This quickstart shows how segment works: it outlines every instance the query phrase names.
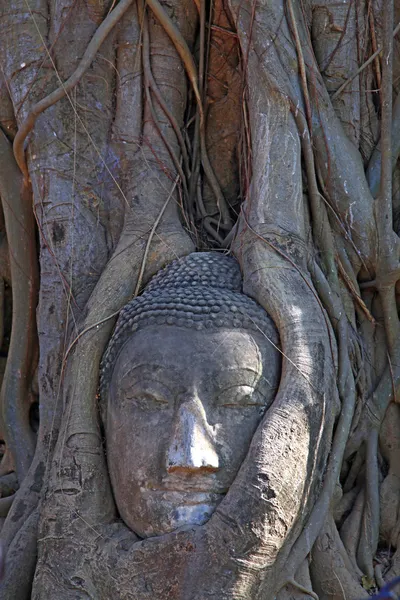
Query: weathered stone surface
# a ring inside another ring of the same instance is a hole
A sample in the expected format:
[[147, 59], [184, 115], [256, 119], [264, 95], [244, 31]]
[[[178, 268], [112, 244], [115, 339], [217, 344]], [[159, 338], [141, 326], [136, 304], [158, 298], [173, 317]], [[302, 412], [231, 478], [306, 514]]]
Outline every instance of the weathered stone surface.
[[[242, 293], [239, 266], [234, 259], [215, 253], [198, 253], [175, 262], [156, 276], [142, 296], [133, 300], [123, 310], [104, 360], [102, 391], [108, 462], [115, 500], [124, 522], [139, 536], [146, 537], [167, 533], [185, 525], [204, 524], [228, 490], [247, 452], [252, 436], [266, 409], [271, 404], [279, 382], [280, 362], [275, 327], [263, 309]], [[192, 320], [186, 316], [189, 307]]]

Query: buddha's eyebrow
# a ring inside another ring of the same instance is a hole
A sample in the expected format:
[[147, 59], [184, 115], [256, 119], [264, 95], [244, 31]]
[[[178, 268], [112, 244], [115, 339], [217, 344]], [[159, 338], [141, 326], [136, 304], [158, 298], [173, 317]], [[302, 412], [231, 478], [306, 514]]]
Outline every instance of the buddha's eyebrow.
[[152, 363], [145, 362], [147, 363], [141, 363], [134, 365], [130, 364], [122, 370], [120, 378], [121, 381], [135, 372], [133, 371], [148, 371], [149, 375], [153, 374], [158, 371], [163, 371], [175, 378], [179, 375], [179, 371], [175, 365]]
[[262, 373], [259, 371], [252, 368], [245, 368], [240, 366], [238, 367], [229, 367], [220, 372], [214, 373], [214, 379], [218, 386], [227, 388], [239, 385], [255, 385], [262, 377]]

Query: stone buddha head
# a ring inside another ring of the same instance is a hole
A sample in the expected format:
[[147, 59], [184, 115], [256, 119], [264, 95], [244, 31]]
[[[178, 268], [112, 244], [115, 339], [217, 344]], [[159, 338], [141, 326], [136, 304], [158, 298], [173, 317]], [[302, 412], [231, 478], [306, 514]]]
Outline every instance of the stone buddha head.
[[241, 292], [241, 276], [238, 264], [232, 257], [206, 252], [192, 254], [171, 264], [153, 278], [142, 295], [129, 302], [121, 312], [116, 328], [103, 358], [101, 373], [101, 409], [106, 435], [107, 459], [115, 501], [121, 517], [131, 530], [143, 538], [170, 532], [182, 526], [205, 523], [229, 489], [245, 457], [253, 435], [263, 415], [275, 396], [280, 376], [280, 357], [276, 347], [278, 340], [273, 322], [259, 305]]

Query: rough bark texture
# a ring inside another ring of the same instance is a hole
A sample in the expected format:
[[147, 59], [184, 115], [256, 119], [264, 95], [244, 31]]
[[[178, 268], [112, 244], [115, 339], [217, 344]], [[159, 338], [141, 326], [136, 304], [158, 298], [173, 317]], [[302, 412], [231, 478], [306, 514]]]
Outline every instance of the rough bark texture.
[[[400, 37], [392, 34], [400, 19], [399, 0], [299, 0], [146, 0], [0, 0], [0, 354], [2, 379], [0, 425], [2, 456], [0, 464], [0, 596], [5, 600], [86, 598], [152, 600], [313, 598], [357, 600], [400, 574], [399, 515], [400, 486], [399, 451], [400, 323], [399, 319], [400, 111]], [[280, 334], [282, 369], [278, 393], [255, 434], [247, 456], [231, 488], [207, 524], [142, 541], [118, 519], [109, 480], [96, 399], [100, 360], [120, 310], [162, 266], [197, 249], [232, 252], [241, 265], [245, 291], [271, 315]]]

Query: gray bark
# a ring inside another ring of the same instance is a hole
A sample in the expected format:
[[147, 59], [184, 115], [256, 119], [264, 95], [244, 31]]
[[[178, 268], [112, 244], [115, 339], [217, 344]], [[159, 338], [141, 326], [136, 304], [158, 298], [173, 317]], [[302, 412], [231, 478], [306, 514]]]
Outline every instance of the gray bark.
[[[385, 544], [398, 551], [398, 435], [391, 423], [397, 422], [400, 352], [398, 308], [399, 242], [398, 238], [399, 176], [397, 146], [390, 148], [390, 91], [399, 92], [399, 38], [394, 39], [392, 69], [382, 64], [391, 51], [389, 32], [400, 18], [400, 2], [297, 2], [286, 0], [193, 2], [185, 1], [132, 3], [105, 38], [75, 88], [42, 113], [34, 114], [39, 102], [74, 74], [91, 40], [119, 3], [98, 0], [0, 1], [0, 155], [1, 235], [7, 239], [11, 266], [0, 256], [2, 327], [7, 332], [11, 304], [4, 290], [11, 282], [14, 319], [10, 345], [5, 334], [0, 353], [8, 359], [1, 397], [0, 433], [6, 448], [0, 467], [1, 538], [7, 559], [0, 590], [2, 599], [28, 598], [215, 599], [326, 598], [358, 598], [382, 584], [378, 563], [387, 581], [399, 572], [396, 555], [389, 560], [381, 548]], [[279, 391], [254, 436], [246, 458], [225, 499], [207, 524], [142, 541], [117, 518], [104, 452], [96, 400], [100, 361], [120, 309], [166, 264], [195, 250], [228, 248], [241, 264], [245, 291], [270, 314], [280, 335], [282, 370]], [[15, 268], [18, 235], [10, 220], [13, 209], [31, 221], [19, 223], [27, 234], [22, 260], [39, 279], [35, 322], [31, 302], [17, 304], [22, 279]], [[11, 143], [33, 113], [35, 123], [25, 142], [28, 179], [18, 169], [22, 153], [12, 155]], [[28, 357], [15, 351], [18, 314], [28, 315], [28, 324], [22, 328]], [[7, 387], [19, 370], [27, 373], [25, 389]], [[40, 427], [34, 435], [31, 408], [40, 399]], [[385, 52], [354, 77], [367, 58], [381, 46]], [[34, 345], [36, 328], [39, 348], [36, 369]], [[391, 128], [399, 129], [395, 109]], [[14, 486], [10, 486], [10, 473], [16, 473]]]

